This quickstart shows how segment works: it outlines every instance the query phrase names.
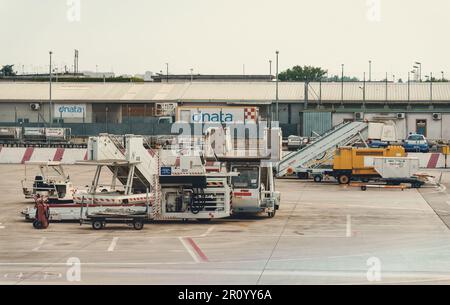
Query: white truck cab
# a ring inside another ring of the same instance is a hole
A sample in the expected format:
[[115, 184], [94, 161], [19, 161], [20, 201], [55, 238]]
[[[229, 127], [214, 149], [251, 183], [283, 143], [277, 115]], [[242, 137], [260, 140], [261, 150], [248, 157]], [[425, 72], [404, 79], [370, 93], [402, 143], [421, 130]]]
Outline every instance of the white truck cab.
[[280, 192], [275, 191], [272, 167], [269, 162], [267, 165], [260, 162], [230, 162], [230, 171], [239, 174], [236, 176], [231, 177], [231, 184], [233, 188], [233, 199], [232, 204], [234, 213], [258, 213], [263, 212], [267, 213], [269, 217], [273, 217], [279, 207], [280, 201]]

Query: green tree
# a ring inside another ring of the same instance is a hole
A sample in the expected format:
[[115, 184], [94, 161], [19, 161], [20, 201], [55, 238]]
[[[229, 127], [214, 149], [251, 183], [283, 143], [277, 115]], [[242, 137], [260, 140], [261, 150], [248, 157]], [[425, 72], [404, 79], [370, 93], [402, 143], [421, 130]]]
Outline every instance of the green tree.
[[296, 81], [300, 82], [307, 81], [309, 82], [314, 81], [318, 81], [322, 80], [327, 73], [327, 70], [323, 70], [323, 69], [319, 67], [307, 66], [299, 66], [297, 65], [290, 69], [288, 69], [279, 73], [279, 81], [292, 81], [296, 82]]
[[0, 75], [5, 76], [12, 76], [16, 75], [16, 74], [13, 69], [13, 66], [15, 65], [4, 65], [0, 70]]

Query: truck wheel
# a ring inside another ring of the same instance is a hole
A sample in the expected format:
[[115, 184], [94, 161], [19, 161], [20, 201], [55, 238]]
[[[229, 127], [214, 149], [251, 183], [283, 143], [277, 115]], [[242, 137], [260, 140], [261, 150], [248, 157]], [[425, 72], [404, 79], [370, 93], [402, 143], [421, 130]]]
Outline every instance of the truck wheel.
[[143, 221], [139, 220], [135, 220], [133, 223], [133, 228], [136, 230], [142, 230], [144, 226], [144, 225]]
[[367, 189], [367, 186], [363, 185], [362, 187], [361, 185], [361, 190], [364, 191], [368, 190]]
[[271, 212], [269, 212], [267, 213], [269, 218], [273, 218], [274, 217], [276, 213], [276, 209], [275, 209]]
[[313, 182], [320, 183], [322, 180], [322, 176], [320, 175], [315, 175], [313, 179], [315, 181]]
[[103, 222], [99, 220], [96, 220], [92, 222], [92, 228], [95, 230], [99, 230], [103, 228]]
[[350, 177], [347, 175], [342, 175], [338, 177], [338, 180], [339, 184], [348, 184], [350, 181]]

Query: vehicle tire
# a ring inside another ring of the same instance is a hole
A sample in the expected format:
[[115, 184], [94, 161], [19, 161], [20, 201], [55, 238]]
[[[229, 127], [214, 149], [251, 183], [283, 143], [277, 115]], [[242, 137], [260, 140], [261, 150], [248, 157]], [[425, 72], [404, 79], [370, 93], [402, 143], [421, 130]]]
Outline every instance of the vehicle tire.
[[33, 227], [36, 229], [41, 229], [42, 227], [42, 223], [38, 220], [37, 219], [33, 221]]
[[367, 186], [363, 185], [362, 187], [361, 185], [361, 190], [364, 191], [368, 190], [367, 189]]
[[350, 177], [347, 175], [340, 175], [338, 178], [339, 185], [340, 184], [349, 184], [350, 182]]
[[99, 220], [96, 220], [92, 222], [92, 228], [95, 230], [99, 230], [103, 228], [103, 221]]
[[276, 214], [276, 209], [274, 208], [272, 212], [269, 212], [267, 213], [269, 218], [273, 218]]
[[142, 230], [144, 226], [144, 222], [140, 220], [137, 220], [133, 222], [133, 228], [136, 230]]
[[315, 175], [313, 179], [314, 181], [314, 182], [318, 183], [322, 182], [323, 177], [320, 175]]

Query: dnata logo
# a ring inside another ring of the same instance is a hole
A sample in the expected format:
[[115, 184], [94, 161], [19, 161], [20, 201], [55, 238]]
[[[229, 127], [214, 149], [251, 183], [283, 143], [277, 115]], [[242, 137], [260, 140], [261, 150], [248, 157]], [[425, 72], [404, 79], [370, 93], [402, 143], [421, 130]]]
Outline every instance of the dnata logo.
[[221, 111], [219, 112], [215, 112], [211, 113], [203, 112], [196, 113], [192, 115], [192, 121], [195, 122], [221, 122], [219, 123], [233, 122], [233, 114], [231, 113], [225, 113]]
[[58, 109], [59, 112], [62, 113], [83, 113], [84, 108], [79, 106], [75, 106], [75, 105], [73, 106], [60, 106]]

